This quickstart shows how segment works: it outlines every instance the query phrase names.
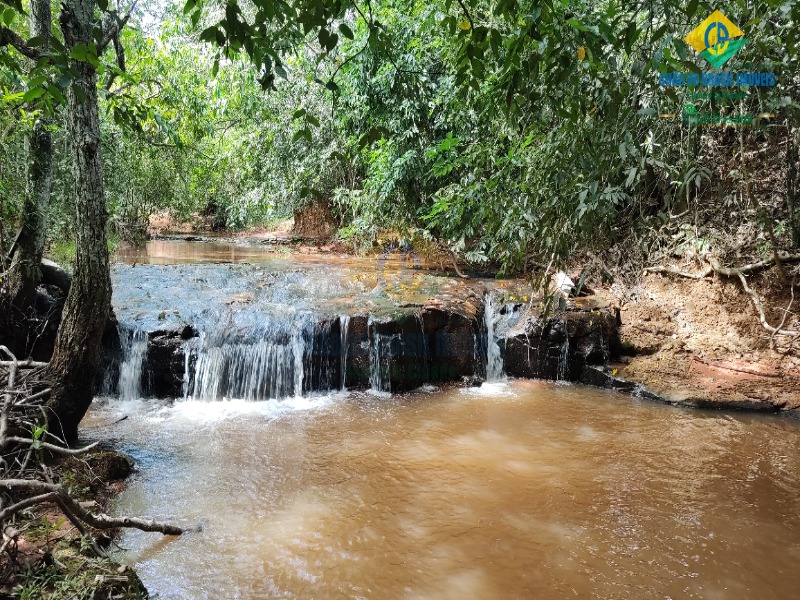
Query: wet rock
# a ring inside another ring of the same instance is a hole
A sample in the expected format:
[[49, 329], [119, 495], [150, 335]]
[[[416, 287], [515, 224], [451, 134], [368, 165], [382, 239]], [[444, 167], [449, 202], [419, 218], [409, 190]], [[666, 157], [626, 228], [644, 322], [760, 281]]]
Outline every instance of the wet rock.
[[566, 309], [549, 316], [543, 316], [534, 310], [523, 316], [519, 323], [509, 330], [505, 345], [505, 370], [510, 376], [579, 381], [584, 366], [588, 364], [603, 364], [619, 355], [618, 318], [615, 312], [608, 308], [569, 304]]
[[147, 397], [170, 398], [177, 398], [183, 396], [183, 386], [184, 372], [186, 364], [184, 343], [188, 334], [194, 330], [188, 326], [178, 330], [154, 331], [149, 333], [147, 350], [142, 371], [142, 392]]
[[41, 283], [45, 285], [52, 285], [58, 287], [66, 295], [70, 288], [72, 279], [70, 274], [58, 264], [48, 259], [42, 259], [40, 266], [41, 276]]

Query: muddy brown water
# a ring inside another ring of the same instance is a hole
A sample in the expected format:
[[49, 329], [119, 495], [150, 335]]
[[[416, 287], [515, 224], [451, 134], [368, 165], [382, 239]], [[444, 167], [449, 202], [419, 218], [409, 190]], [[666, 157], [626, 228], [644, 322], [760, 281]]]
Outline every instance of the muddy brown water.
[[[198, 402], [98, 401], [90, 414], [87, 434], [113, 438], [137, 460], [139, 470], [114, 505], [114, 513], [149, 515], [190, 526], [203, 523], [203, 530], [176, 539], [138, 532], [124, 533], [122, 559], [134, 565], [149, 590], [163, 599], [304, 598], [445, 599], [488, 598], [624, 598], [785, 599], [800, 595], [800, 425], [792, 421], [767, 417], [679, 410], [592, 388], [528, 381], [464, 389], [431, 390], [397, 398], [344, 393], [278, 402]], [[130, 418], [109, 426], [123, 414]]]

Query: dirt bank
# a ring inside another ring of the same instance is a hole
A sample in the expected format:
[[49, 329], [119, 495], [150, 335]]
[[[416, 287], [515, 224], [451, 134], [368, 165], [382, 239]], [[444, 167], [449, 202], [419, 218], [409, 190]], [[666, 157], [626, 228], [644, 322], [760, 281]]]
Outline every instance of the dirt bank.
[[[777, 341], [761, 326], [751, 299], [734, 280], [715, 278], [693, 280], [649, 273], [634, 287], [612, 286], [608, 292], [620, 306], [622, 344], [631, 355], [624, 363], [611, 365], [616, 377], [640, 384], [670, 403], [686, 406], [767, 411], [790, 411], [795, 415], [800, 407], [800, 362], [797, 339], [794, 344], [784, 338]], [[790, 299], [788, 293], [770, 293], [773, 275], [764, 274], [751, 280], [751, 286], [761, 290], [769, 322], [779, 324]], [[791, 313], [785, 325], [792, 325]]]

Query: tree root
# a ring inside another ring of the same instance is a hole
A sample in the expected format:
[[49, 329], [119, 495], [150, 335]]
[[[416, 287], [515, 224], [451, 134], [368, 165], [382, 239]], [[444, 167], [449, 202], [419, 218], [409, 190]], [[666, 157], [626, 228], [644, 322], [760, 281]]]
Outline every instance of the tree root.
[[657, 273], [667, 273], [691, 279], [704, 279], [715, 273], [724, 276], [739, 279], [745, 292], [749, 295], [758, 314], [760, 323], [764, 329], [771, 333], [773, 337], [777, 335], [796, 337], [800, 336], [800, 330], [790, 330], [782, 329], [785, 317], [777, 328], [769, 324], [766, 318], [764, 307], [759, 295], [748, 285], [745, 275], [767, 269], [779, 263], [788, 264], [800, 262], [800, 255], [786, 255], [780, 256], [776, 254], [773, 258], [766, 260], [748, 264], [737, 268], [722, 267], [714, 257], [709, 258], [710, 265], [700, 273], [690, 273], [682, 271], [674, 267], [657, 266], [644, 268], [644, 272]]

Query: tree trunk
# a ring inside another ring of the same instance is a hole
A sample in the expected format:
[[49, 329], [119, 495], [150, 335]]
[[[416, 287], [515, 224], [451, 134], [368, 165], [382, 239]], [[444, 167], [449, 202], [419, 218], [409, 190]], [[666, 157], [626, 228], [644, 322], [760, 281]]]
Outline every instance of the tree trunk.
[[787, 196], [787, 202], [792, 241], [794, 247], [800, 248], [800, 212], [797, 207], [797, 150], [796, 135], [792, 125], [787, 125], [787, 174], [786, 178]]
[[[67, 127], [71, 152], [73, 156], [76, 185], [77, 254], [72, 284], [67, 299], [48, 372], [53, 382], [53, 393], [47, 405], [49, 430], [69, 442], [76, 441], [78, 425], [90, 406], [101, 355], [101, 341], [110, 311], [111, 289], [106, 231], [107, 215], [103, 179], [97, 91], [96, 70], [90, 63], [72, 60], [72, 66], [79, 74], [68, 95], [67, 112]], [[65, 0], [60, 20], [66, 46], [69, 51], [79, 44], [87, 45], [93, 41], [94, 12], [95, 0]]]
[[[36, 297], [36, 289], [40, 279], [39, 263], [42, 257], [46, 236], [48, 210], [53, 172], [53, 146], [47, 120], [39, 117], [26, 141], [28, 160], [27, 187], [22, 217], [22, 228], [16, 244], [16, 249], [7, 277], [7, 283], [12, 306], [21, 311], [27, 311], [34, 305]], [[41, 37], [44, 41], [40, 49], [46, 52], [49, 47], [52, 14], [49, 0], [32, 0], [30, 6], [30, 28], [32, 37]]]

